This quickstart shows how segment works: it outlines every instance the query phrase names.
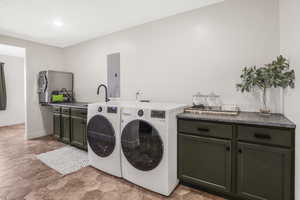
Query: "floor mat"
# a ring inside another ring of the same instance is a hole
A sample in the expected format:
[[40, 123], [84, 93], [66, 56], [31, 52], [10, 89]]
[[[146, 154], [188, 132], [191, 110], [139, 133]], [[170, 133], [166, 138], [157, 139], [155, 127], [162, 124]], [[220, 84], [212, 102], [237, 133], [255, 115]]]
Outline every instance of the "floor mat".
[[78, 149], [74, 147], [68, 146], [55, 150], [37, 155], [37, 158], [47, 165], [48, 166], [63, 175], [69, 174], [89, 165], [87, 152]]

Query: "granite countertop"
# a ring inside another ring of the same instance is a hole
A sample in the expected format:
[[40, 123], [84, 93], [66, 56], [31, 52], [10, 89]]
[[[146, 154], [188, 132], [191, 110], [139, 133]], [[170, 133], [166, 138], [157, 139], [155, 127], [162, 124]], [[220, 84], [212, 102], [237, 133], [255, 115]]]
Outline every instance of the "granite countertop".
[[267, 117], [260, 115], [260, 113], [250, 112], [240, 112], [239, 115], [235, 116], [216, 115], [212, 114], [202, 114], [184, 113], [178, 114], [177, 117], [179, 119], [187, 119], [202, 120], [207, 121], [235, 123], [242, 124], [255, 125], [268, 126], [286, 128], [296, 128], [296, 125], [291, 121], [281, 114], [273, 114]]
[[81, 108], [86, 109], [88, 108], [88, 104], [90, 103], [84, 102], [63, 102], [61, 103], [50, 103], [47, 105], [52, 106], [57, 106], [66, 107], [77, 108]]

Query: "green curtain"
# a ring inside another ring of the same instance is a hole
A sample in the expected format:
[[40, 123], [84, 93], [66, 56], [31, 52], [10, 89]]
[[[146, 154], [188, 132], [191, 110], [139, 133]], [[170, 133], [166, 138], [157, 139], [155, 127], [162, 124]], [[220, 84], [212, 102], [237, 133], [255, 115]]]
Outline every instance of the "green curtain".
[[4, 69], [4, 63], [1, 63], [0, 61], [0, 110], [5, 110], [6, 108], [7, 103], [6, 90], [5, 80]]

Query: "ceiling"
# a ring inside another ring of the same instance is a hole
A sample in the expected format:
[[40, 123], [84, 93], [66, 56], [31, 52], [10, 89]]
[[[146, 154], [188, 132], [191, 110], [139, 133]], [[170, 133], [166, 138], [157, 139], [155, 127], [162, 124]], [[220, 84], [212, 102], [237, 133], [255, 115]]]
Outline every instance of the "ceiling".
[[224, 0], [0, 0], [0, 34], [7, 35], [23, 39], [59, 47], [64, 47], [72, 45], [91, 39], [134, 26], [198, 8], [222, 1]]

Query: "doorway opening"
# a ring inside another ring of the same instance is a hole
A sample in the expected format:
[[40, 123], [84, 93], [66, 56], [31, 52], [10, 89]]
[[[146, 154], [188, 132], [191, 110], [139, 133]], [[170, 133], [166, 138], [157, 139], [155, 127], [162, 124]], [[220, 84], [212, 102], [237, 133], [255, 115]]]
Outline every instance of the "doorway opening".
[[0, 64], [1, 62], [0, 74], [0, 127], [15, 126], [24, 126], [25, 130], [25, 134], [24, 137], [26, 137], [27, 128], [26, 125], [26, 49], [24, 48], [3, 44], [0, 44]]

